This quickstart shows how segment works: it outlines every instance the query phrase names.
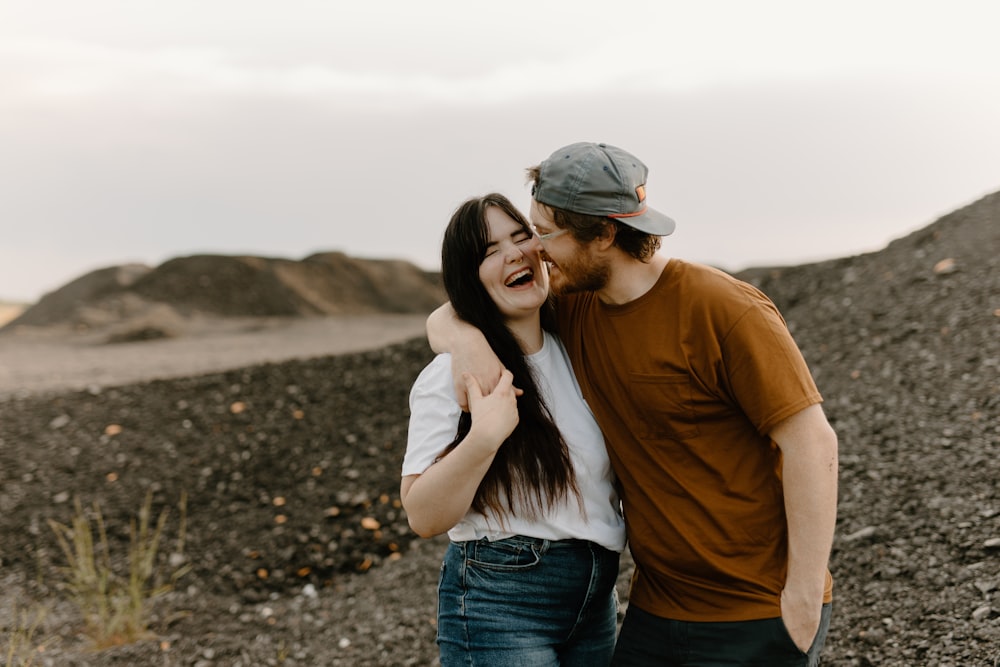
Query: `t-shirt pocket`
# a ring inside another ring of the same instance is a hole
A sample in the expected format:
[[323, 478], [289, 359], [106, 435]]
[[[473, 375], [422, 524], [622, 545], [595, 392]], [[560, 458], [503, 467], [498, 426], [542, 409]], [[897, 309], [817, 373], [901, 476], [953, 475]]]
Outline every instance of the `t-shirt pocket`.
[[630, 373], [630, 387], [639, 423], [638, 434], [641, 439], [657, 440], [668, 439], [678, 440], [697, 436], [699, 432], [693, 406], [693, 390], [689, 376], [682, 374], [662, 374]]

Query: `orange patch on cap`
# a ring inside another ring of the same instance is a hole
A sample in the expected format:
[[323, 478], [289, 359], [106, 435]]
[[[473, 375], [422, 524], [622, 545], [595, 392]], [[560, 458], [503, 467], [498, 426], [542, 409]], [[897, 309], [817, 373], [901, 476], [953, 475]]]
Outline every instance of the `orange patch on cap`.
[[639, 202], [643, 202], [645, 200], [646, 196], [645, 188], [644, 183], [636, 187], [636, 192]]

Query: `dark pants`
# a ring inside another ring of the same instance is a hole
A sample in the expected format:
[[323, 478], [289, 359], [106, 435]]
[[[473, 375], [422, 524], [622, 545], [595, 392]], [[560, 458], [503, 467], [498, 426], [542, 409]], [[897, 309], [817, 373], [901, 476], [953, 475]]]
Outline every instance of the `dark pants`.
[[683, 622], [658, 617], [629, 605], [618, 639], [612, 663], [613, 667], [724, 667], [749, 666], [772, 667], [817, 667], [830, 622], [831, 604], [823, 605], [820, 627], [807, 654], [802, 652], [793, 642], [780, 618], [735, 622]]

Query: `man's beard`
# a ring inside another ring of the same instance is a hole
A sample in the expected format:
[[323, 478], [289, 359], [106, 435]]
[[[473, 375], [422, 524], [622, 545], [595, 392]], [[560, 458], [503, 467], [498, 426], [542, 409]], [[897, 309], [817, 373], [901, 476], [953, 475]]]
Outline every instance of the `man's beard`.
[[557, 280], [552, 280], [550, 271], [550, 289], [556, 296], [578, 292], [592, 292], [601, 290], [607, 285], [610, 275], [610, 267], [604, 263], [588, 263], [586, 258], [579, 255], [569, 264], [559, 264], [555, 267], [558, 272]]

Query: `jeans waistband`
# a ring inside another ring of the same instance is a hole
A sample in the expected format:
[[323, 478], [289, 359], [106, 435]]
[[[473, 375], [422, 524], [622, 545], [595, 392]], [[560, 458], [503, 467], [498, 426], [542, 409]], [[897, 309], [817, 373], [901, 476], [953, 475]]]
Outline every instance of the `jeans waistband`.
[[557, 540], [552, 540], [522, 535], [516, 535], [498, 540], [491, 541], [487, 538], [482, 538], [477, 542], [482, 542], [495, 544], [502, 543], [515, 544], [533, 547], [542, 553], [551, 549], [564, 549], [568, 548], [581, 549], [587, 549], [595, 547], [605, 549], [600, 544], [587, 540], [574, 538]]

